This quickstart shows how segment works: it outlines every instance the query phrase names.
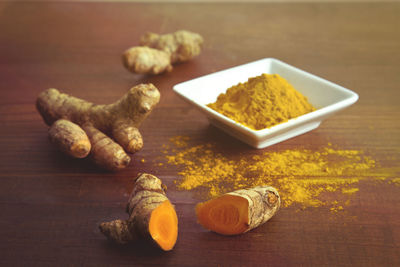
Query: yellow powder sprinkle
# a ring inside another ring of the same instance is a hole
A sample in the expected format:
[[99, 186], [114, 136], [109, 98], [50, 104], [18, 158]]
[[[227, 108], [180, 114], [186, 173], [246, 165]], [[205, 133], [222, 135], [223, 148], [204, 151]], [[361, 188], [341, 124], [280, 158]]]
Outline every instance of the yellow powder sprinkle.
[[[177, 148], [172, 149], [166, 148], [165, 153], [169, 164], [180, 166], [179, 174], [183, 178], [176, 181], [177, 187], [184, 190], [190, 190], [201, 187], [206, 188], [212, 197], [237, 189], [267, 184], [276, 187], [280, 193], [284, 206], [289, 206], [295, 204], [303, 208], [311, 207], [330, 206], [335, 213], [349, 203], [349, 197], [358, 191], [358, 184], [361, 178], [368, 176], [368, 171], [375, 166], [375, 161], [358, 150], [345, 150], [335, 149], [330, 145], [317, 151], [301, 149], [272, 152], [267, 151], [248, 157], [240, 157], [236, 155], [227, 156], [218, 151], [218, 146], [214, 144], [205, 144], [190, 146], [188, 137], [176, 137], [170, 140]], [[333, 197], [337, 203], [332, 203]]]
[[[334, 206], [330, 208], [331, 213], [332, 212], [336, 212], [335, 213], [339, 211], [342, 211], [344, 209], [343, 206], [339, 205], [340, 206]], [[334, 202], [333, 204], [335, 204]]]
[[278, 74], [264, 74], [248, 79], [246, 83], [241, 83], [228, 89], [225, 94], [220, 94], [215, 103], [208, 104], [209, 107], [222, 114], [254, 130], [259, 130], [273, 126], [277, 124], [285, 122], [291, 119], [310, 112], [316, 110], [301, 93], [295, 90], [291, 84], [290, 84]]
[[345, 194], [352, 194], [357, 192], [360, 190], [357, 188], [342, 188], [342, 193]]
[[398, 186], [400, 186], [400, 178], [395, 178], [393, 179], [389, 182], [390, 184], [394, 184]]

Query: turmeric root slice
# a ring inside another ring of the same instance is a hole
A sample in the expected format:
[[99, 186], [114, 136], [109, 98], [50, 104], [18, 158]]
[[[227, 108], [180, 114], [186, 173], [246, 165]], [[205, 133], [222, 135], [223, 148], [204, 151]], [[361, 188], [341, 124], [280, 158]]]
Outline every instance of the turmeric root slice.
[[269, 186], [261, 186], [248, 189], [244, 189], [231, 192], [214, 199], [201, 203], [196, 206], [196, 213], [198, 221], [203, 227], [214, 232], [225, 235], [235, 235], [247, 232], [255, 228], [269, 220], [278, 210], [280, 206], [280, 198], [276, 189]]
[[121, 244], [123, 244], [140, 239], [145, 239], [149, 240], [163, 250], [166, 251], [172, 250], [177, 240], [178, 232], [178, 220], [176, 212], [173, 206], [166, 196], [165, 188], [160, 179], [150, 174], [140, 174], [136, 181], [127, 206], [127, 211], [130, 217], [126, 220], [118, 220], [101, 223], [99, 227], [101, 232], [109, 239]]
[[168, 251], [172, 249], [176, 242], [178, 234], [178, 219], [175, 210], [173, 206], [168, 199], [164, 201], [164, 202], [155, 209], [153, 211], [150, 218], [149, 225], [149, 232], [152, 238], [163, 250]]

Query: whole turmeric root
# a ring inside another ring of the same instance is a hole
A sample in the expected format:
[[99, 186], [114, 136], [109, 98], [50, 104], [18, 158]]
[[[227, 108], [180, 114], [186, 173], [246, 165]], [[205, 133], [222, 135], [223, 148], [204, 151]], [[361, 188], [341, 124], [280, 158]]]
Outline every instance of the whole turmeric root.
[[231, 192], [214, 199], [201, 203], [197, 204], [196, 209], [196, 213], [199, 223], [205, 228], [220, 234], [227, 235], [234, 235], [247, 232], [259, 226], [269, 220], [278, 210], [280, 206], [280, 198], [276, 189], [269, 186], [260, 186], [249, 189], [244, 189]]
[[139, 239], [145, 239], [149, 240], [154, 244], [166, 251], [171, 250], [174, 246], [176, 242], [178, 233], [178, 219], [174, 207], [168, 199], [165, 192], [166, 188], [158, 178], [150, 174], [139, 174], [137, 178], [126, 209], [130, 217], [126, 220], [116, 220], [109, 222], [104, 222], [99, 225], [100, 230], [107, 238], [120, 244], [124, 244]]
[[[108, 170], [118, 170], [126, 167], [130, 163], [130, 158], [125, 151], [133, 153], [141, 149], [143, 145], [143, 140], [138, 128], [141, 123], [150, 113], [155, 105], [159, 102], [160, 94], [156, 87], [151, 84], [140, 84], [130, 89], [128, 93], [115, 103], [107, 105], [97, 105], [60, 92], [56, 89], [48, 89], [39, 94], [36, 103], [36, 107], [46, 123], [50, 126], [49, 135], [51, 140], [58, 145], [61, 150], [74, 157], [81, 158], [86, 157], [89, 153], [96, 164]], [[106, 135], [111, 135], [115, 141], [109, 137]]]
[[130, 48], [123, 53], [123, 62], [126, 68], [133, 72], [140, 73], [158, 74], [163, 72], [172, 70], [172, 64], [180, 62], [184, 62], [189, 60], [200, 54], [203, 42], [203, 38], [199, 34], [184, 30], [180, 30], [173, 33], [161, 35], [154, 33], [147, 33], [140, 38], [140, 46]]
[[170, 55], [166, 52], [155, 49], [148, 47], [140, 46], [136, 46], [138, 47], [133, 47], [124, 52], [123, 59], [124, 66], [131, 71], [136, 73], [145, 74], [157, 74], [161, 73], [165, 71], [172, 71], [172, 66], [170, 60]]

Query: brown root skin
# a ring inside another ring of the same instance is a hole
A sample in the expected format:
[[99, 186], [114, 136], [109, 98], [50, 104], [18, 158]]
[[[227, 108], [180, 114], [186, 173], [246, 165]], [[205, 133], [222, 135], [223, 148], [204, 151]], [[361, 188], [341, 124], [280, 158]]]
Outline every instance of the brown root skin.
[[[79, 133], [79, 128], [83, 128], [89, 138], [92, 149], [90, 153], [95, 162], [101, 167], [110, 170], [118, 170], [124, 168], [129, 164], [130, 158], [125, 152], [133, 153], [141, 149], [143, 145], [142, 137], [138, 129], [141, 123], [150, 113], [154, 107], [159, 101], [160, 97], [160, 93], [154, 85], [150, 84], [140, 84], [130, 89], [128, 93], [115, 103], [106, 105], [97, 105], [89, 102], [60, 92], [56, 89], [49, 89], [42, 92], [38, 97], [36, 103], [37, 108], [46, 123], [51, 126], [50, 134], [50, 138], [57, 143], [69, 143], [76, 139], [80, 139], [83, 133]], [[70, 121], [67, 127], [52, 124], [61, 119], [63, 120], [62, 125], [65, 125], [65, 121]], [[68, 145], [58, 144], [62, 151], [69, 150]], [[67, 153], [72, 156], [79, 157], [81, 156], [74, 153]], [[113, 140], [105, 134], [112, 134]]]
[[150, 174], [140, 174], [137, 178], [126, 208], [129, 218], [126, 220], [116, 220], [109, 222], [104, 222], [99, 225], [100, 231], [109, 239], [119, 244], [123, 244], [137, 240], [142, 239], [150, 240], [154, 244], [163, 250], [168, 251], [172, 249], [176, 243], [178, 232], [178, 219], [174, 208], [166, 196], [165, 188], [160, 179]]
[[183, 30], [172, 33], [161, 35], [154, 33], [147, 33], [140, 38], [140, 46], [130, 48], [123, 53], [123, 62], [125, 67], [132, 72], [143, 74], [159, 74], [165, 72], [170, 72], [172, 69], [172, 64], [188, 61], [200, 54], [203, 42], [203, 38], [199, 34]]
[[102, 222], [99, 226], [100, 231], [109, 239], [114, 241], [119, 244], [125, 244], [137, 238], [135, 235], [131, 235], [131, 233], [129, 229], [128, 221], [118, 220], [113, 220], [115, 221], [107, 222]]
[[170, 60], [170, 55], [166, 52], [151, 48], [147, 47], [138, 46], [136, 47], [132, 47], [125, 51], [123, 55], [123, 62], [125, 67], [132, 72], [142, 74], [158, 74], [166, 71], [169, 72], [173, 69]]
[[101, 166], [106, 169], [115, 171], [120, 170], [124, 168], [129, 165], [131, 158], [127, 155], [122, 147], [107, 136], [94, 127], [90, 125], [85, 125], [83, 128], [88, 135], [92, 146], [91, 156], [94, 162], [99, 166]]
[[196, 206], [196, 213], [198, 221], [203, 227], [214, 232], [225, 235], [235, 235], [247, 232], [263, 224], [271, 218], [279, 210], [280, 204], [280, 198], [276, 189], [269, 186], [260, 186], [249, 189], [244, 189], [231, 192], [214, 199], [201, 203]]
[[127, 152], [134, 153], [140, 150], [143, 146], [143, 139], [138, 129], [129, 123], [129, 121], [122, 120], [120, 121], [115, 122], [113, 129], [112, 134], [117, 141], [124, 147]]
[[87, 135], [83, 129], [79, 125], [75, 124], [67, 120], [61, 119], [52, 124], [49, 130], [49, 136], [50, 140], [58, 146], [60, 150], [69, 155], [76, 158], [83, 158], [87, 156], [90, 152], [91, 148], [91, 143]]
[[172, 64], [179, 62], [184, 62], [192, 59], [200, 54], [202, 46], [204, 41], [201, 35], [196, 33], [184, 30], [180, 30], [172, 33], [161, 35], [154, 33], [149, 32], [142, 36], [140, 40], [140, 45], [151, 47], [165, 52], [170, 54]]

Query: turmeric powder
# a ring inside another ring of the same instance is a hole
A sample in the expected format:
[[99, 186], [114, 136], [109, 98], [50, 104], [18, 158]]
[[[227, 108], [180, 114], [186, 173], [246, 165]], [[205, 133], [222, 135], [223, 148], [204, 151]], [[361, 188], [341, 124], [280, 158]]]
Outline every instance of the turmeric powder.
[[229, 88], [225, 94], [220, 94], [215, 103], [210, 103], [207, 106], [241, 124], [255, 130], [259, 130], [273, 126], [284, 122], [315, 110], [315, 108], [308, 102], [307, 98], [293, 88], [294, 87], [278, 74], [262, 74], [262, 75], [248, 79], [248, 81]]
[[[215, 144], [190, 145], [190, 137], [178, 136], [171, 139], [172, 146], [165, 146], [164, 151], [168, 164], [179, 166], [181, 170], [177, 173], [183, 178], [176, 180], [177, 189], [190, 190], [197, 188], [204, 188], [208, 193], [209, 197], [215, 197], [234, 190], [248, 188], [267, 184], [276, 188], [280, 193], [282, 201], [282, 206], [286, 207], [294, 205], [300, 208], [320, 207], [325, 206], [333, 212], [343, 211], [345, 205], [349, 205], [351, 196], [359, 191], [358, 184], [361, 180], [372, 177], [370, 172], [375, 166], [375, 161], [361, 151], [353, 150], [335, 149], [331, 143], [316, 151], [304, 149], [285, 150], [273, 152], [267, 151], [248, 157], [240, 157], [240, 155], [224, 155], [222, 150]], [[331, 201], [333, 196], [336, 201]]]

